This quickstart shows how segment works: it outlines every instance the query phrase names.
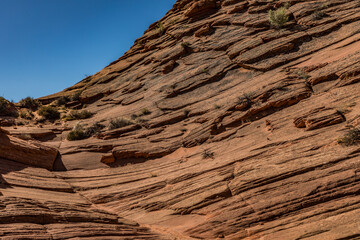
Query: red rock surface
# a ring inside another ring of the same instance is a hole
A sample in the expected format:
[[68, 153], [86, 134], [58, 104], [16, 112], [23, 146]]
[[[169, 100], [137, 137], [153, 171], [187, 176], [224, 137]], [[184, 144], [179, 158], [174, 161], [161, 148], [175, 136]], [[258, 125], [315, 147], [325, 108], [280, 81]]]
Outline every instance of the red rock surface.
[[[68, 141], [65, 136], [77, 121], [63, 122], [56, 126], [46, 124], [41, 128], [30, 126], [16, 129], [3, 127], [16, 137], [23, 132], [59, 150], [60, 156], [54, 163], [55, 172], [1, 159], [0, 236], [9, 239], [244, 239], [358, 239], [360, 235], [360, 186], [359, 182], [360, 160], [359, 145], [345, 147], [337, 143], [350, 127], [359, 127], [360, 117], [360, 2], [356, 0], [291, 1], [287, 13], [290, 19], [282, 30], [273, 29], [269, 24], [267, 11], [281, 6], [288, 1], [194, 0], [179, 0], [164, 18], [153, 24], [126, 54], [94, 75], [63, 91], [40, 99], [45, 104], [61, 96], [69, 96], [81, 91], [80, 101], [68, 103], [68, 107], [88, 109], [96, 115], [81, 121], [85, 126], [98, 122], [108, 126], [111, 119], [119, 117], [130, 119], [136, 113], [136, 124], [113, 130], [104, 129], [98, 136], [78, 141]], [[147, 108], [148, 114], [140, 114]]]
[[9, 132], [4, 130], [0, 128], [0, 158], [4, 158], [18, 162], [23, 163], [34, 166], [45, 168], [53, 171], [53, 166], [56, 159], [58, 155], [58, 150], [55, 148], [47, 146], [36, 141], [27, 141], [11, 136], [9, 136]]

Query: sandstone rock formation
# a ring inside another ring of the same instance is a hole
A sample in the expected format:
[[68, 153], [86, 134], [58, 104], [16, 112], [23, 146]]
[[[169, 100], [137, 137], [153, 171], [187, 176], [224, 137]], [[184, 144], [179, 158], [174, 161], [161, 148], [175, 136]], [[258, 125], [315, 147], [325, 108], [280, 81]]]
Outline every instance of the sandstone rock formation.
[[[12, 239], [237, 239], [358, 239], [360, 235], [360, 162], [359, 145], [343, 146], [337, 142], [349, 129], [360, 127], [360, 2], [356, 0], [338, 0], [316, 1], [301, 0], [281, 1], [223, 0], [178, 0], [170, 11], [160, 20], [152, 25], [126, 54], [102, 70], [61, 92], [39, 99], [45, 105], [63, 96], [79, 95], [79, 99], [65, 104], [70, 108], [83, 108], [97, 114], [80, 122], [87, 127], [98, 121], [107, 126], [112, 119], [119, 118], [132, 119], [133, 124], [112, 130], [104, 129], [95, 137], [77, 141], [67, 141], [65, 136], [78, 121], [58, 122], [59, 125], [44, 124], [43, 128], [28, 126], [15, 130], [11, 127], [3, 127], [15, 136], [23, 131], [51, 146], [58, 148], [61, 156], [54, 163], [54, 172], [1, 159], [0, 236]], [[287, 3], [289, 19], [282, 30], [272, 28], [268, 20], [268, 10], [278, 8]], [[46, 133], [53, 137], [42, 138], [40, 133]]]
[[3, 158], [26, 164], [33, 166], [44, 168], [52, 170], [56, 158], [58, 154], [58, 150], [52, 147], [47, 146], [35, 141], [26, 141], [12, 136], [8, 136], [9, 132], [4, 130], [0, 128], [0, 158]]

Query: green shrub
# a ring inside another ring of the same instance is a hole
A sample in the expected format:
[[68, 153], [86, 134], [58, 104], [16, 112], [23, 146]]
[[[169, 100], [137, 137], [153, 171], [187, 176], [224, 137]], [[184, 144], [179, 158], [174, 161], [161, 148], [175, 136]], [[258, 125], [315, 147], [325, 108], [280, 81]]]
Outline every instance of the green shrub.
[[160, 22], [158, 22], [156, 26], [158, 32], [161, 37], [165, 32], [165, 29], [162, 23]]
[[80, 140], [88, 138], [88, 136], [85, 131], [82, 125], [80, 124], [76, 124], [73, 128], [69, 133], [67, 136], [67, 140], [71, 141]]
[[56, 107], [50, 106], [43, 106], [38, 110], [38, 114], [46, 119], [51, 120], [55, 120], [60, 118], [60, 114]]
[[4, 98], [2, 97], [0, 97], [0, 116], [12, 116], [16, 117], [18, 114], [16, 109], [14, 105]]
[[127, 119], [121, 118], [115, 118], [117, 119], [112, 119], [110, 122], [109, 128], [110, 130], [119, 128], [127, 126], [133, 124], [133, 122]]
[[93, 113], [87, 110], [79, 111], [73, 110], [69, 113], [70, 114], [66, 116], [65, 115], [64, 120], [69, 121], [75, 120], [84, 119], [90, 118], [93, 114]]
[[353, 128], [349, 130], [342, 138], [338, 139], [338, 143], [343, 145], [348, 146], [357, 145], [360, 141], [360, 129], [358, 128]]
[[95, 135], [97, 135], [101, 130], [105, 128], [105, 125], [102, 124], [98, 122], [95, 123], [91, 126], [86, 129], [85, 134], [90, 137], [90, 136]]
[[69, 133], [66, 138], [70, 141], [80, 140], [88, 138], [94, 135], [97, 135], [105, 127], [104, 125], [97, 122], [91, 126], [87, 128], [85, 128], [79, 123], [75, 125], [73, 129]]
[[278, 29], [282, 28], [288, 20], [289, 17], [288, 16], [286, 13], [286, 8], [284, 7], [282, 7], [274, 11], [273, 10], [269, 10], [268, 14], [269, 18], [269, 21], [271, 25]]
[[31, 97], [27, 97], [19, 101], [20, 107], [22, 107], [27, 108], [35, 111], [36, 110], [38, 109], [41, 104], [40, 103], [38, 100], [34, 99]]

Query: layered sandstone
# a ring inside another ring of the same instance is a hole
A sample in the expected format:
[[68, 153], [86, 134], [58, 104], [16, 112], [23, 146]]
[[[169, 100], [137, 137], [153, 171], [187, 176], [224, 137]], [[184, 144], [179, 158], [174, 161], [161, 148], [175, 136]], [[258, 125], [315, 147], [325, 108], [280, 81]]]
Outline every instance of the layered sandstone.
[[53, 166], [58, 154], [58, 150], [57, 149], [40, 143], [36, 141], [27, 141], [11, 136], [9, 136], [9, 132], [4, 130], [0, 128], [0, 158], [3, 158], [26, 164], [33, 166], [44, 168], [51, 170], [53, 169]]
[[[63, 122], [61, 126], [46, 125], [41, 128], [26, 126], [18, 129], [6, 128], [14, 137], [23, 131], [51, 146], [59, 149], [60, 156], [54, 163], [54, 172], [1, 159], [1, 187], [0, 206], [2, 217], [0, 236], [18, 239], [22, 236], [33, 239], [229, 239], [357, 239], [360, 235], [360, 186], [359, 182], [360, 156], [359, 145], [345, 147], [337, 142], [348, 130], [360, 126], [360, 2], [355, 0], [308, 1], [304, 0], [289, 1], [289, 20], [282, 30], [271, 28], [268, 19], [268, 10], [280, 7], [288, 1], [202, 0], [179, 0], [164, 18], [153, 24], [126, 54], [94, 75], [63, 91], [40, 99], [45, 105], [58, 97], [81, 93], [79, 101], [67, 103], [68, 108], [85, 108], [96, 114], [81, 123], [89, 126], [96, 121], [108, 126], [110, 120], [119, 117], [134, 119], [134, 124], [114, 130], [104, 129], [98, 136], [78, 141], [68, 141], [65, 136], [77, 121]], [[147, 114], [140, 114], [147, 108]]]

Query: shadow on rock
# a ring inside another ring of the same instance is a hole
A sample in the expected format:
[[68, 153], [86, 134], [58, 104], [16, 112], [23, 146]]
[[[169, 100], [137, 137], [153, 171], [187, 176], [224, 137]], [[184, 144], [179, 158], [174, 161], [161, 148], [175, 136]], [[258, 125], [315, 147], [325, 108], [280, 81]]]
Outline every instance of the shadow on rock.
[[66, 171], [68, 170], [65, 166], [63, 162], [61, 154], [58, 154], [58, 155], [54, 163], [53, 167], [53, 171]]

